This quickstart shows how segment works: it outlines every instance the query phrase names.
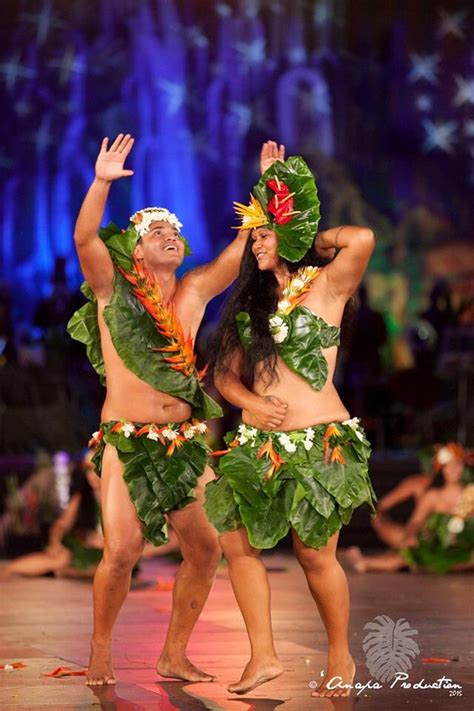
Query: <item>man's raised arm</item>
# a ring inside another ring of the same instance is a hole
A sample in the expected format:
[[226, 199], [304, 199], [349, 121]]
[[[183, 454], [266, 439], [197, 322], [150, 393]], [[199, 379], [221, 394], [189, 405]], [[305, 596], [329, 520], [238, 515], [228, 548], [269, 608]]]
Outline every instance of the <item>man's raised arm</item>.
[[108, 138], [104, 138], [95, 166], [95, 177], [81, 207], [75, 226], [74, 239], [82, 271], [86, 280], [95, 294], [99, 298], [107, 298], [111, 295], [113, 287], [113, 264], [107, 249], [98, 234], [111, 184], [114, 180], [128, 176], [133, 175], [133, 171], [123, 169], [124, 162], [132, 148], [134, 140], [130, 135], [119, 134], [110, 148], [108, 148]]
[[[249, 233], [249, 229], [241, 229], [232, 243], [225, 248], [212, 262], [192, 270], [183, 277], [182, 283], [193, 292], [195, 298], [199, 299], [204, 305], [229, 287], [238, 275], [241, 261]], [[276, 160], [284, 161], [285, 149], [283, 145], [278, 146], [274, 141], [268, 141], [263, 144], [260, 156], [260, 167], [262, 175]]]

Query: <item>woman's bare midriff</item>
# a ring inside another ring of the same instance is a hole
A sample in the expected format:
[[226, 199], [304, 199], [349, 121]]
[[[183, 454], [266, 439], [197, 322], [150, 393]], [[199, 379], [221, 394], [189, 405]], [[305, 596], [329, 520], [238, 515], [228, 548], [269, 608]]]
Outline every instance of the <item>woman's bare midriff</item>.
[[[332, 382], [337, 352], [337, 347], [324, 350], [329, 368], [327, 383], [320, 391], [316, 391], [304, 378], [290, 370], [282, 360], [278, 358], [277, 367], [278, 379], [266, 387], [263, 378], [257, 373], [253, 391], [262, 396], [274, 396], [287, 403], [288, 407], [284, 420], [278, 428], [279, 431], [286, 431], [308, 427], [313, 425], [344, 421], [350, 418], [349, 413], [342, 402]], [[250, 414], [244, 410], [242, 414], [243, 421], [249, 425], [255, 425]]]
[[139, 423], [149, 423], [166, 424], [170, 422], [181, 422], [189, 418], [191, 414], [191, 408], [189, 404], [180, 399], [155, 389], [139, 378], [126, 367], [114, 347], [108, 329], [99, 311], [99, 325], [101, 333], [101, 342], [105, 365], [107, 394], [101, 413], [101, 421], [120, 420], [127, 420]]

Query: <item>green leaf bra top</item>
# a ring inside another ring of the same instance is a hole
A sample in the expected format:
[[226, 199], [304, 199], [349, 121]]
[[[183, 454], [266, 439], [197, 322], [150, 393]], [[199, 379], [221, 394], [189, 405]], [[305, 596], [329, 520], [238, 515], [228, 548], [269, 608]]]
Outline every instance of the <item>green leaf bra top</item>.
[[[327, 382], [328, 374], [328, 364], [322, 349], [340, 345], [340, 327], [332, 326], [301, 303], [312, 282], [322, 270], [314, 267], [306, 267], [299, 270], [290, 281], [283, 294], [283, 299], [279, 301], [277, 312], [269, 316], [270, 330], [275, 341], [278, 354], [289, 368], [302, 377], [317, 391], [321, 390]], [[244, 348], [248, 348], [252, 340], [252, 326], [250, 316], [247, 312], [240, 312], [236, 317], [240, 340]]]

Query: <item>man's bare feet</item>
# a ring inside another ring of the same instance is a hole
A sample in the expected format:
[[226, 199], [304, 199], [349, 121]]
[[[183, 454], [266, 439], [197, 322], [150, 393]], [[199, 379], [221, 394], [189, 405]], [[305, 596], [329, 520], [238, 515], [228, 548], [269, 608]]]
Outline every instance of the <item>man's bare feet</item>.
[[[328, 660], [328, 669], [321, 684], [311, 695], [314, 697], [346, 697], [350, 695], [351, 691], [350, 685], [352, 684], [354, 677], [356, 668], [353, 659], [349, 653], [342, 658], [336, 658]], [[326, 688], [328, 684], [330, 688]]]
[[158, 662], [156, 668], [157, 673], [161, 676], [168, 678], [173, 678], [193, 682], [212, 682], [218, 678], [201, 670], [191, 663], [189, 659], [185, 656], [180, 659], [172, 660], [167, 657], [162, 656]]
[[111, 652], [111, 642], [97, 642], [91, 641], [91, 652], [89, 664], [86, 677], [86, 684], [90, 686], [108, 685], [117, 684], [112, 667]]
[[366, 566], [363, 554], [358, 546], [352, 546], [347, 549], [346, 554], [347, 559], [354, 570], [359, 573], [366, 573]]
[[266, 660], [255, 660], [251, 659], [245, 668], [243, 673], [239, 682], [228, 685], [227, 691], [241, 695], [247, 693], [257, 687], [279, 676], [283, 671], [283, 666], [277, 657], [273, 657]]

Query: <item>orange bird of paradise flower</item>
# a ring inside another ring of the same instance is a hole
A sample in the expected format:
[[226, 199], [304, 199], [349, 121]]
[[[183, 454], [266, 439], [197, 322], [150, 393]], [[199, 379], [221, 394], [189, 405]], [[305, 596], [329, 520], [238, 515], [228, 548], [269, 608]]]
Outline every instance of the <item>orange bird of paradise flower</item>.
[[177, 436], [177, 437], [171, 441], [171, 443], [168, 448], [166, 452], [166, 456], [170, 456], [174, 453], [175, 449], [182, 447], [184, 442], [186, 442], [186, 438], [184, 436], [178, 435]]
[[[336, 425], [329, 425], [326, 430], [323, 439], [324, 439], [323, 452], [324, 460], [327, 465], [328, 461], [328, 457], [330, 445], [330, 439], [334, 437], [340, 437], [342, 432], [338, 429]], [[339, 456], [337, 453], [335, 457]], [[332, 458], [331, 461], [335, 461]], [[342, 454], [339, 455], [342, 456]]]
[[257, 454], [257, 459], [261, 459], [264, 455], [271, 461], [271, 465], [267, 471], [265, 475], [265, 480], [269, 480], [273, 475], [280, 467], [285, 462], [278, 454], [274, 449], [271, 438], [269, 438], [267, 442], [261, 446]]
[[346, 464], [346, 461], [342, 453], [342, 449], [341, 445], [336, 445], [333, 449], [330, 457], [330, 461], [331, 463], [338, 462], [336, 463]]
[[193, 341], [191, 335], [185, 336], [182, 326], [177, 316], [174, 304], [164, 302], [160, 287], [154, 274], [138, 261], [134, 259], [132, 272], [128, 273], [119, 266], [120, 272], [133, 288], [133, 293], [139, 300], [154, 320], [156, 328], [160, 334], [169, 340], [169, 345], [154, 350], [169, 354], [163, 358], [169, 363], [171, 368], [188, 376], [192, 375], [196, 368], [196, 358]]

